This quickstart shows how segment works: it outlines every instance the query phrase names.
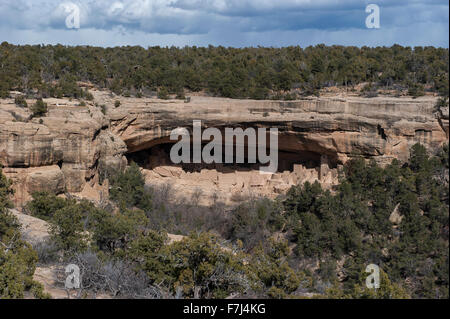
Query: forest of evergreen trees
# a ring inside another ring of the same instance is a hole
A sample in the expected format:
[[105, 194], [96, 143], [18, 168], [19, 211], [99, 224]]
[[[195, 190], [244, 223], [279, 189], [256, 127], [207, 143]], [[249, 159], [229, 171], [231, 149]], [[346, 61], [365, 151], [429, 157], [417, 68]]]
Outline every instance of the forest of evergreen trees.
[[[273, 200], [265, 198], [249, 200], [227, 211], [220, 205], [201, 207], [187, 200], [180, 204], [170, 204], [170, 192], [147, 187], [138, 166], [134, 163], [124, 172], [118, 172], [111, 180], [111, 202], [102, 207], [95, 207], [91, 202], [65, 199], [46, 193], [34, 193], [27, 207], [29, 214], [50, 222], [50, 239], [33, 247], [21, 240], [17, 221], [6, 209], [10, 206], [11, 182], [0, 173], [0, 298], [22, 298], [25, 292], [31, 290], [38, 297], [46, 297], [40, 285], [31, 279], [36, 266], [78, 264], [82, 270], [84, 292], [106, 293], [116, 297], [141, 298], [224, 298], [231, 295], [266, 298], [449, 298], [449, 198], [448, 177], [449, 171], [448, 144], [437, 154], [430, 156], [421, 144], [412, 147], [409, 161], [403, 164], [395, 160], [385, 168], [356, 158], [346, 163], [339, 183], [334, 192], [322, 189], [319, 183], [293, 186], [286, 195]], [[365, 284], [367, 264], [377, 264], [380, 268], [380, 289], [368, 289]], [[167, 232], [187, 236], [179, 242], [168, 243]], [[394, 225], [389, 217], [396, 210], [402, 220]]]
[[291, 96], [287, 93], [294, 90], [296, 95], [317, 95], [321, 88], [333, 86], [351, 86], [366, 82], [373, 86], [382, 88], [391, 87], [408, 91], [410, 95], [418, 96], [427, 91], [437, 92], [448, 97], [448, 79], [449, 53], [447, 48], [421, 47], [404, 47], [397, 45], [390, 47], [377, 47], [331, 46], [319, 45], [307, 47], [264, 48], [186, 47], [182, 48], [170, 47], [123, 47], [107, 48], [83, 46], [71, 47], [55, 45], [16, 46], [5, 42], [0, 45], [0, 97], [7, 97], [10, 90], [18, 90], [29, 94], [36, 93], [42, 97], [58, 97], [67, 96], [79, 98], [84, 94], [76, 85], [77, 81], [91, 82], [101, 88], [108, 88], [117, 94], [139, 96], [161, 91], [161, 97], [168, 93], [182, 96], [185, 90], [192, 92], [201, 91], [211, 95], [224, 97], [261, 99]]

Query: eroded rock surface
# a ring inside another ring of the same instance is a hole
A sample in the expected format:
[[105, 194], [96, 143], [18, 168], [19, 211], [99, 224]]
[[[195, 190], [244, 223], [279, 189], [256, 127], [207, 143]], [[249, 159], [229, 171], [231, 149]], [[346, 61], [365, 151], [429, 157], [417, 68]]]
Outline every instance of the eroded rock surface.
[[99, 171], [99, 166], [120, 170], [126, 166], [126, 159], [124, 155], [127, 149], [125, 144], [119, 137], [115, 137], [108, 127], [109, 121], [93, 103], [89, 103], [85, 106], [78, 106], [77, 103], [61, 99], [46, 99], [49, 109], [46, 117], [29, 119], [30, 114], [28, 109], [17, 107], [12, 100], [0, 100], [0, 163], [3, 167], [3, 173], [13, 180], [16, 192], [15, 199], [16, 204], [21, 205], [28, 201], [32, 192], [42, 190], [49, 191], [57, 194], [66, 192], [75, 193], [82, 192], [86, 184], [93, 186], [98, 183]]
[[[261, 101], [200, 97], [192, 97], [190, 103], [176, 100], [139, 99], [118, 97], [106, 91], [93, 91], [95, 102], [86, 102], [87, 106], [79, 106], [77, 101], [72, 102], [62, 99], [46, 99], [50, 109], [46, 117], [28, 120], [29, 110], [14, 105], [13, 100], [0, 100], [0, 162], [4, 167], [3, 172], [15, 181], [16, 194], [15, 203], [21, 205], [30, 199], [30, 194], [37, 190], [46, 190], [56, 193], [67, 192], [100, 198], [99, 192], [107, 192], [102, 182], [108, 171], [117, 171], [126, 167], [127, 159], [139, 161], [149, 183], [172, 182], [186, 192], [198, 186], [205, 192], [223, 191], [229, 195], [227, 201], [243, 190], [254, 190], [262, 194], [275, 194], [281, 192], [297, 182], [319, 180], [325, 184], [331, 185], [336, 181], [338, 166], [355, 156], [371, 158], [384, 165], [394, 159], [407, 160], [411, 146], [418, 142], [422, 143], [431, 151], [436, 151], [448, 138], [448, 107], [435, 112], [436, 97], [407, 98], [387, 98], [331, 97], [311, 98], [295, 101]], [[156, 149], [170, 143], [169, 135], [174, 128], [185, 127], [191, 130], [193, 120], [201, 120], [204, 127], [216, 127], [220, 129], [227, 127], [277, 127], [279, 132], [280, 171], [273, 176], [259, 177], [253, 168], [234, 168], [228, 172], [219, 167], [205, 167], [192, 172], [161, 161], [155, 153]], [[121, 101], [120, 107], [114, 107], [116, 99]]]

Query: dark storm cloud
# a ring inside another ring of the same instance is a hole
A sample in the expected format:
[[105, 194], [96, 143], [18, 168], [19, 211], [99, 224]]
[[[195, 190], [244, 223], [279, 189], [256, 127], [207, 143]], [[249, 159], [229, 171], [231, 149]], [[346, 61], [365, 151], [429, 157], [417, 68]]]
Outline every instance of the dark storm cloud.
[[[278, 46], [289, 44], [341, 43], [346, 42], [353, 37], [355, 45], [389, 45], [393, 42], [408, 45], [415, 44], [420, 45], [424, 44], [448, 47], [448, 1], [436, 0], [369, 0], [348, 0], [344, 1], [332, 0], [133, 0], [110, 1], [106, 0], [78, 0], [68, 1], [46, 0], [0, 0], [0, 39], [16, 43], [60, 42], [70, 44], [83, 44], [116, 45], [118, 40], [125, 45], [127, 37], [132, 44], [151, 45], [157, 39], [164, 44], [185, 45], [183, 44], [200, 45], [207, 43], [237, 46], [248, 45], [267, 45], [267, 39], [273, 41], [271, 45]], [[371, 30], [365, 28], [366, 5], [370, 3], [378, 4], [381, 9], [381, 29]], [[67, 5], [71, 2], [80, 8], [80, 29], [75, 32], [67, 29], [65, 21], [68, 14]], [[139, 37], [142, 43], [135, 43]], [[413, 32], [415, 39], [410, 36]]]

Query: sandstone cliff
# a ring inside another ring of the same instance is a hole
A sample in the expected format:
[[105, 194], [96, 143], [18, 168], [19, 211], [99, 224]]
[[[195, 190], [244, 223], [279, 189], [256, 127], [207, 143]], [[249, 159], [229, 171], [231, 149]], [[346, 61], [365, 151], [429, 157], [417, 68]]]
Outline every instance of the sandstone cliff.
[[[373, 159], [383, 164], [395, 159], [407, 160], [410, 146], [418, 142], [423, 143], [431, 151], [437, 150], [448, 138], [448, 108], [435, 112], [436, 97], [423, 97], [418, 99], [377, 97], [369, 99], [354, 97], [324, 97], [285, 102], [273, 101], [234, 100], [218, 98], [193, 97], [189, 104], [182, 101], [115, 97], [107, 91], [93, 91], [95, 102], [90, 102], [85, 106], [78, 106], [78, 102], [61, 99], [47, 99], [49, 111], [46, 117], [28, 120], [29, 110], [14, 105], [13, 100], [0, 100], [0, 160], [4, 173], [15, 181], [16, 194], [15, 198], [16, 204], [22, 204], [29, 200], [32, 191], [47, 190], [56, 193], [70, 192], [100, 199], [102, 192], [107, 192], [107, 187], [100, 185], [103, 173], [109, 170], [119, 170], [125, 167], [128, 159], [145, 159], [142, 163], [150, 182], [166, 178], [181, 180], [186, 177], [186, 172], [164, 162], [163, 155], [158, 155], [169, 140], [170, 131], [177, 127], [192, 128], [192, 120], [202, 120], [204, 127], [277, 127], [279, 131], [279, 145], [282, 167], [278, 175], [268, 178], [275, 180], [284, 178], [284, 185], [278, 185], [278, 193], [299, 180], [299, 176], [311, 175], [308, 179], [319, 179], [330, 184], [336, 176], [336, 168], [353, 156], [362, 156]], [[227, 175], [222, 171], [211, 177], [218, 190], [226, 186], [218, 180], [241, 178], [237, 175]], [[287, 171], [298, 172], [295, 177], [283, 177], [284, 163]], [[114, 108], [115, 99], [121, 101], [120, 107]], [[247, 184], [259, 182], [250, 176]], [[235, 189], [236, 181], [230, 181], [231, 189]], [[271, 191], [277, 182], [272, 182]]]

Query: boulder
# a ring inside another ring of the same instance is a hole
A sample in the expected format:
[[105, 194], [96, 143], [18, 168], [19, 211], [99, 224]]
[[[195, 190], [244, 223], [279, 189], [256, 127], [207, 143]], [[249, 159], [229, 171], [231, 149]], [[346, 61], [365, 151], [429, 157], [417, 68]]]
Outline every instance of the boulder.
[[34, 169], [30, 172], [29, 172], [25, 182], [28, 193], [32, 194], [33, 192], [40, 191], [46, 191], [55, 194], [59, 194], [65, 192], [65, 183], [64, 174], [58, 166], [54, 165], [55, 166], [48, 166]]
[[398, 203], [395, 207], [390, 216], [389, 215], [389, 220], [392, 224], [397, 225], [399, 225], [401, 222], [403, 218], [403, 216], [399, 213], [399, 209], [400, 203]]

